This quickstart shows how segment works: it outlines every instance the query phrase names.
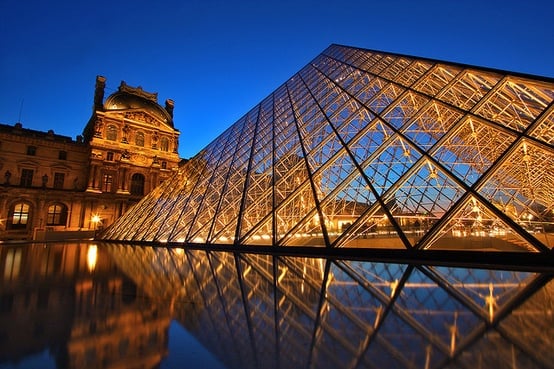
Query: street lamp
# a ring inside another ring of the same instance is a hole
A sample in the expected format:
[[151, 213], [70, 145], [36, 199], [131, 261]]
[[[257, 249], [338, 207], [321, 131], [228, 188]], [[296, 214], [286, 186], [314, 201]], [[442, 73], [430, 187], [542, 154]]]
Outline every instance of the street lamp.
[[98, 224], [101, 222], [101, 219], [99, 215], [97, 214], [96, 214], [92, 216], [91, 221], [93, 225], [94, 235], [93, 239], [94, 238], [96, 238], [96, 233]]

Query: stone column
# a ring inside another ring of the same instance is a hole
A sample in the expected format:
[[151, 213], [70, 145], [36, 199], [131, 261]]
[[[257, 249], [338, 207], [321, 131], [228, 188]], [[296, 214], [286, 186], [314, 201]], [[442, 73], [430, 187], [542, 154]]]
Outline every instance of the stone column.
[[122, 193], [127, 194], [129, 193], [127, 179], [127, 168], [120, 168], [118, 172], [119, 173], [117, 194], [118, 193]]
[[90, 167], [88, 184], [86, 192], [100, 192], [99, 180], [97, 178], [99, 170], [98, 171], [98, 166], [94, 164], [93, 163]]

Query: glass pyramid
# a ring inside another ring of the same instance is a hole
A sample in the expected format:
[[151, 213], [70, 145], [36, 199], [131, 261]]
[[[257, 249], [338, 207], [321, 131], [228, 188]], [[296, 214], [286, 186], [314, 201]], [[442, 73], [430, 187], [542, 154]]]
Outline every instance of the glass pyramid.
[[332, 45], [235, 123], [103, 233], [101, 239], [191, 244], [341, 247], [413, 249], [439, 249], [547, 252], [554, 246], [554, 79], [337, 45]]

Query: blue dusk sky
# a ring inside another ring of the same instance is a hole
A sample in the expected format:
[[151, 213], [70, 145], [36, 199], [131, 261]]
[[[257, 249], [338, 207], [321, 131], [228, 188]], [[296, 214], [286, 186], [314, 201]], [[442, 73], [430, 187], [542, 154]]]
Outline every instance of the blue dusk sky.
[[549, 77], [554, 77], [554, 0], [514, 0], [306, 1], [298, 0], [262, 1], [189, 0], [181, 1], [124, 1], [0, 0], [0, 123], [12, 125], [19, 121], [27, 128], [46, 131], [52, 129], [58, 134], [75, 137], [81, 133], [92, 112], [95, 78], [100, 74], [107, 78], [106, 97], [116, 91], [122, 80], [132, 86], [141, 86], [144, 90], [157, 93], [161, 105], [169, 98], [175, 101], [174, 122], [181, 133], [179, 154], [186, 159], [193, 156], [331, 44], [335, 43]]

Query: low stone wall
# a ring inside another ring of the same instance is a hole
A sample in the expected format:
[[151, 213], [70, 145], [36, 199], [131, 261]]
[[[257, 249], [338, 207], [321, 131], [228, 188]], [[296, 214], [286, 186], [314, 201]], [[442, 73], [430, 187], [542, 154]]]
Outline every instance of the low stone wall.
[[33, 240], [38, 241], [57, 241], [79, 239], [92, 239], [95, 234], [95, 230], [86, 230], [78, 231], [80, 230], [70, 231], [54, 231], [41, 229], [37, 229], [34, 233]]

